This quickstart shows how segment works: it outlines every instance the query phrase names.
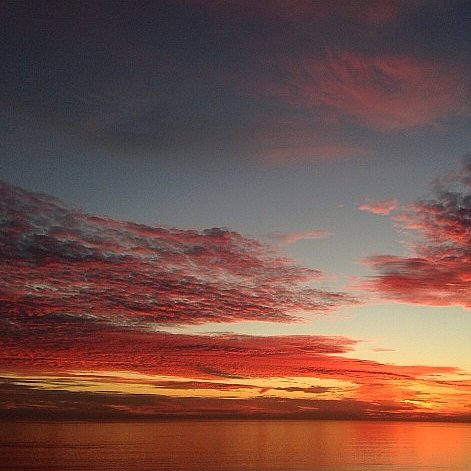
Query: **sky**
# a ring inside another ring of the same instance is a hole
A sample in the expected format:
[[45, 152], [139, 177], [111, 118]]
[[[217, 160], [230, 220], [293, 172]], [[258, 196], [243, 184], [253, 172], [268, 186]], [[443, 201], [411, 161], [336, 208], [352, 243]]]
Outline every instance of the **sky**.
[[471, 4], [463, 0], [316, 1], [298, 0], [159, 0], [151, 2], [94, 2], [6, 1], [1, 3], [0, 142], [0, 419], [79, 419], [234, 418], [261, 417], [471, 420], [471, 115]]

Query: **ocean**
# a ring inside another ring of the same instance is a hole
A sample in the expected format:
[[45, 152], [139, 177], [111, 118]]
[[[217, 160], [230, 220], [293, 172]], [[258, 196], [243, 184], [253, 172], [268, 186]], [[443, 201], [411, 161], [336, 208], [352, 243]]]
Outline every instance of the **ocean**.
[[351, 421], [247, 420], [227, 421], [187, 421], [124, 423], [57, 422], [33, 423], [0, 423], [0, 471], [16, 470], [101, 471], [156, 471], [160, 470], [199, 471], [358, 471], [381, 470], [407, 471], [424, 470], [471, 470], [471, 424], [448, 423]]

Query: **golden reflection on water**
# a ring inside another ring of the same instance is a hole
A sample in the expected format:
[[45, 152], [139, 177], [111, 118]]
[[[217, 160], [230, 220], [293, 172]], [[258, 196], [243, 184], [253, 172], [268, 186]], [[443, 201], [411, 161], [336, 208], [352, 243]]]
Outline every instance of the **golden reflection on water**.
[[235, 471], [252, 470], [257, 471], [280, 470], [286, 471], [339, 470], [429, 470], [435, 468], [446, 470], [471, 470], [471, 424], [346, 421], [198, 421], [147, 423], [83, 423], [1, 424], [0, 453], [2, 457], [2, 471], [17, 470], [58, 470], [65, 471], [88, 470], [144, 471], [167, 470], [195, 471], [200, 470]]

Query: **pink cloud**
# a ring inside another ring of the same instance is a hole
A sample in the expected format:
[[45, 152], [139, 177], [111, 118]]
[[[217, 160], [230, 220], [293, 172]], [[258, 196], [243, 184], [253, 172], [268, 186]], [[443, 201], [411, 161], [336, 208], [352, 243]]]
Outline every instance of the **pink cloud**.
[[333, 234], [331, 232], [325, 229], [319, 229], [317, 230], [308, 231], [290, 232], [274, 232], [269, 234], [268, 237], [273, 240], [275, 240], [278, 244], [285, 245], [291, 244], [297, 242], [301, 240], [313, 240], [326, 238], [331, 236]]
[[411, 255], [406, 257], [387, 255], [375, 255], [366, 259], [366, 263], [376, 271], [377, 275], [364, 283], [365, 288], [379, 292], [384, 297], [404, 302], [439, 306], [458, 305], [471, 309], [471, 166], [468, 160], [460, 172], [442, 179], [437, 186], [434, 198], [416, 202], [395, 218], [402, 229], [411, 233], [415, 236], [410, 243]]
[[272, 85], [271, 93], [294, 105], [305, 107], [324, 107], [335, 112], [340, 116], [347, 116], [364, 125], [382, 131], [392, 131], [433, 124], [452, 114], [457, 114], [465, 112], [467, 89], [466, 81], [460, 72], [451, 68], [444, 63], [402, 55], [377, 55], [373, 56], [349, 52], [331, 53], [323, 59], [305, 59], [285, 65], [290, 76], [288, 85]]
[[357, 206], [360, 211], [365, 211], [380, 215], [388, 215], [397, 208], [398, 204], [397, 200], [395, 199], [374, 200], [368, 197], [364, 202]]

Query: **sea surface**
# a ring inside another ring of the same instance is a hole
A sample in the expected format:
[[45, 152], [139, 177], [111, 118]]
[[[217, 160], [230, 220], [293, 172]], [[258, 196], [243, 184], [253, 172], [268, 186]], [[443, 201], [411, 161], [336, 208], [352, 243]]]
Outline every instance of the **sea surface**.
[[154, 471], [158, 470], [205, 471], [282, 471], [358, 471], [381, 470], [407, 471], [424, 470], [471, 470], [471, 424], [443, 423], [340, 421], [299, 421], [253, 420], [247, 421], [193, 421], [144, 423], [0, 423], [0, 471], [14, 470], [103, 471]]

